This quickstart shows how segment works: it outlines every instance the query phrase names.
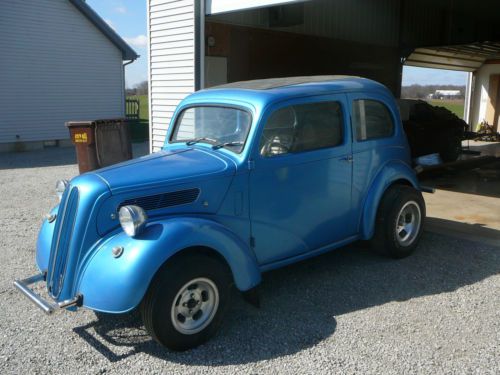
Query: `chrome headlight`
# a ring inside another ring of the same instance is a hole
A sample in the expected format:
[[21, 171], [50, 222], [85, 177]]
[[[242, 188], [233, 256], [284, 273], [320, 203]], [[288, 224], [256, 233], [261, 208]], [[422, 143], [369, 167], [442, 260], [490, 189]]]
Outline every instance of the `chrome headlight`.
[[120, 208], [119, 213], [119, 220], [122, 227], [125, 233], [130, 236], [133, 237], [140, 234], [143, 230], [147, 221], [147, 214], [141, 207], [133, 205], [128, 205]]
[[62, 197], [63, 194], [69, 184], [68, 180], [58, 180], [56, 184], [56, 193], [58, 197], [59, 201], [61, 201]]

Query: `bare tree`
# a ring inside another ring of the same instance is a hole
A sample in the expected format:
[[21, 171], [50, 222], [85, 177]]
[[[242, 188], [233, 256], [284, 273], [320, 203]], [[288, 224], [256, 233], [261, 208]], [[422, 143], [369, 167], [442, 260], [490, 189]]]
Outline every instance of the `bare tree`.
[[136, 95], [148, 95], [148, 81], [143, 81], [141, 82], [135, 86]]

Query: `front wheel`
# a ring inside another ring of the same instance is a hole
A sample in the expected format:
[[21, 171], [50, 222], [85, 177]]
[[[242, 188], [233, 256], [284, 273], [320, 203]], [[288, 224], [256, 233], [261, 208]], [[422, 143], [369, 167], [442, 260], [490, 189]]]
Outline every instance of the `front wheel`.
[[206, 341], [215, 334], [222, 320], [230, 293], [230, 287], [231, 279], [226, 266], [216, 259], [203, 255], [196, 254], [184, 256], [167, 263], [154, 278], [141, 306], [141, 314], [146, 328], [152, 337], [161, 344], [172, 350], [186, 350], [197, 346]]
[[375, 234], [371, 242], [374, 249], [378, 252], [396, 258], [402, 258], [408, 256], [415, 250], [422, 232], [425, 215], [425, 204], [421, 193], [412, 187], [400, 185], [396, 185], [389, 188], [384, 195], [381, 201], [377, 214], [375, 229]]

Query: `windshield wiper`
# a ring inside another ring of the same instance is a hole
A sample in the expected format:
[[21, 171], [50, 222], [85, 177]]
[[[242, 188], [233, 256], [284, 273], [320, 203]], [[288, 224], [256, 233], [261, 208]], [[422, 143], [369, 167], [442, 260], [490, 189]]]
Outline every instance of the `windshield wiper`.
[[217, 140], [206, 137], [201, 137], [199, 138], [194, 139], [187, 141], [186, 140], [186, 145], [190, 146], [202, 141], [207, 141], [212, 143], [216, 143], [217, 141]]
[[241, 141], [234, 141], [232, 142], [228, 142], [217, 144], [212, 146], [212, 149], [216, 150], [227, 146], [241, 146], [245, 143]]

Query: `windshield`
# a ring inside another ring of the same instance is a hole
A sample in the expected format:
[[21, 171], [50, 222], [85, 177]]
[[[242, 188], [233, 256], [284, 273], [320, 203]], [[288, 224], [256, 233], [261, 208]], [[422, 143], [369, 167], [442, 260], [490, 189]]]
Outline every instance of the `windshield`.
[[223, 147], [235, 152], [240, 153], [244, 146], [251, 123], [251, 115], [246, 111], [234, 108], [210, 106], [199, 106], [185, 109], [179, 115], [171, 138], [171, 142], [185, 142], [188, 144], [193, 144], [199, 142], [211, 143], [214, 149]]

